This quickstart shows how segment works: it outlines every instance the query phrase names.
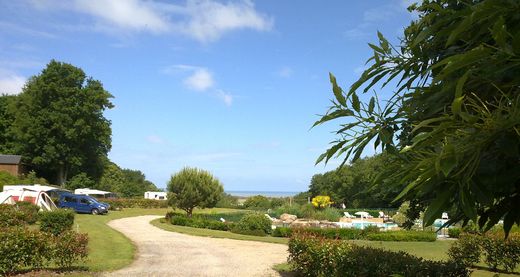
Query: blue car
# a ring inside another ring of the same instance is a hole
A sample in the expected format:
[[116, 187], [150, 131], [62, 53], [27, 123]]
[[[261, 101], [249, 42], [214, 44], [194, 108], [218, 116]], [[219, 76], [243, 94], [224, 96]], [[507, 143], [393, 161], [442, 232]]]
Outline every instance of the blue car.
[[60, 195], [58, 207], [63, 208], [72, 209], [78, 213], [90, 213], [95, 215], [98, 214], [103, 214], [108, 213], [109, 208], [110, 208], [109, 204], [105, 203], [99, 201], [93, 197], [87, 195], [69, 194]]

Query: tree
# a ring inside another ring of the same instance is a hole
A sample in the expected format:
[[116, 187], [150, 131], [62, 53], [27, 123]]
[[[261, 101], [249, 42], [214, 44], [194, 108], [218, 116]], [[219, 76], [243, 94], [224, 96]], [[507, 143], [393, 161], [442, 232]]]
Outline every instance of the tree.
[[85, 173], [81, 173], [76, 175], [66, 182], [65, 187], [70, 190], [73, 190], [81, 188], [94, 188], [96, 185], [95, 181], [90, 178]]
[[24, 158], [25, 163], [42, 175], [53, 180], [62, 186], [67, 180], [68, 176], [84, 171], [88, 171], [101, 163], [101, 159], [105, 158], [111, 147], [111, 132], [110, 121], [103, 116], [103, 111], [113, 107], [109, 100], [112, 96], [105, 90], [100, 82], [91, 78], [87, 78], [83, 70], [72, 65], [52, 60], [40, 74], [29, 79], [16, 101], [10, 107], [10, 111], [14, 116], [14, 121], [11, 128], [18, 148], [16, 152], [21, 154]]
[[351, 164], [339, 168], [322, 174], [317, 174], [312, 177], [309, 191], [313, 196], [322, 195], [329, 195], [334, 202], [338, 205], [342, 203], [351, 208], [383, 208], [398, 207], [399, 203], [392, 203], [392, 201], [399, 193], [402, 188], [398, 180], [394, 180], [390, 178], [381, 179], [374, 183], [374, 178], [380, 174], [385, 165], [392, 162], [389, 156], [385, 154], [380, 154], [375, 156], [356, 160]]
[[[320, 156], [317, 163], [343, 154], [344, 162], [351, 158], [355, 161], [370, 143], [394, 157], [396, 162], [386, 165], [379, 179], [389, 176], [400, 179], [406, 186], [397, 199], [417, 201], [416, 207], [427, 207], [424, 216], [425, 225], [430, 225], [443, 211], [451, 208], [455, 211], [449, 223], [460, 221], [477, 221], [482, 229], [487, 230], [503, 218], [506, 235], [514, 224], [520, 224], [520, 123], [520, 19], [518, 15], [520, 2], [511, 0], [427, 0], [408, 9], [418, 13], [419, 18], [408, 26], [398, 47], [394, 47], [378, 32], [379, 45], [368, 44], [375, 52], [368, 62], [370, 66], [346, 92], [341, 88], [331, 73], [330, 78], [335, 99], [331, 108], [315, 125], [341, 118], [345, 120], [338, 131], [340, 138], [333, 142], [333, 146]], [[382, 105], [376, 92], [367, 103], [360, 101], [358, 94], [368, 92], [378, 83], [383, 87], [392, 87], [394, 91]]]
[[214, 207], [219, 200], [223, 191], [223, 187], [219, 180], [212, 176], [212, 174], [207, 171], [200, 169], [186, 167], [171, 177], [167, 187], [169, 193], [168, 200], [171, 205], [186, 211], [188, 217], [192, 216], [193, 209], [196, 207], [203, 208], [209, 208]]
[[13, 123], [14, 119], [14, 115], [9, 111], [8, 107], [16, 100], [18, 96], [12, 95], [0, 95], [0, 153], [5, 154], [16, 154], [14, 151], [15, 146], [14, 145], [14, 141], [12, 137], [11, 127]]

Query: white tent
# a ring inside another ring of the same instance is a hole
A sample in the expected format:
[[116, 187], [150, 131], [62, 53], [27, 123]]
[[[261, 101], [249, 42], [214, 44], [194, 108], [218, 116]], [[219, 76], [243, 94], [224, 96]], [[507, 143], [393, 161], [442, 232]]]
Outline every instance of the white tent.
[[10, 193], [2, 192], [0, 192], [0, 204], [7, 204], [14, 205], [15, 203], [15, 202], [12, 197]]

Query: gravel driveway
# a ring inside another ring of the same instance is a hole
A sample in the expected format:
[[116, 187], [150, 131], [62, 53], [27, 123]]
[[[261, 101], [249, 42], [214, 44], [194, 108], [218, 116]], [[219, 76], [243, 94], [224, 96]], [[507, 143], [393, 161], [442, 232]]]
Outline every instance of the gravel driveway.
[[288, 254], [286, 245], [278, 244], [192, 236], [162, 230], [148, 223], [161, 216], [140, 216], [114, 220], [107, 223], [111, 227], [119, 231], [132, 240], [137, 247], [136, 260], [129, 266], [120, 270], [108, 273], [105, 276], [280, 276], [277, 272], [270, 268], [275, 264], [285, 262]]

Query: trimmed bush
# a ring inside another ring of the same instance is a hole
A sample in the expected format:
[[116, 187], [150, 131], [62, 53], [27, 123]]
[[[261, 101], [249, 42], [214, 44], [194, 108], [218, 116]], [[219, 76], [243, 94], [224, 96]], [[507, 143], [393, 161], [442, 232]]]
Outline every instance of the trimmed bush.
[[17, 271], [24, 267], [39, 268], [46, 264], [46, 263], [50, 258], [52, 240], [49, 240], [47, 236], [36, 230], [32, 230], [16, 227], [14, 228], [4, 229], [0, 230], [0, 275], [16, 272]]
[[419, 231], [408, 231], [401, 230], [397, 231], [391, 231], [372, 233], [367, 234], [366, 237], [367, 240], [376, 241], [413, 241], [432, 242], [436, 241], [437, 236], [435, 232]]
[[56, 236], [72, 228], [74, 221], [75, 214], [73, 211], [66, 209], [60, 209], [55, 211], [43, 212], [40, 213], [40, 230], [44, 232], [50, 233]]
[[[301, 228], [297, 231], [329, 239], [352, 240], [361, 240], [384, 241], [423, 241], [430, 242], [436, 240], [436, 234], [432, 232], [418, 231], [390, 231], [380, 232], [378, 228], [366, 228], [362, 230], [353, 228]], [[284, 237], [290, 237], [294, 231], [288, 227], [278, 227], [273, 232], [273, 236]]]
[[0, 227], [5, 227], [20, 226], [24, 224], [24, 220], [25, 216], [24, 216], [23, 212], [18, 209], [13, 205], [5, 204], [0, 204]]
[[88, 255], [88, 251], [87, 247], [88, 243], [88, 238], [87, 234], [77, 233], [73, 231], [67, 230], [60, 234], [54, 238], [54, 242], [52, 254], [52, 258], [59, 267], [64, 268], [69, 268], [76, 262], [86, 259]]
[[26, 202], [17, 202], [15, 206], [16, 206], [19, 211], [23, 214], [23, 221], [28, 224], [35, 224], [38, 219], [38, 213], [40, 209], [41, 208], [32, 203]]
[[467, 267], [471, 267], [478, 263], [480, 260], [481, 253], [480, 240], [478, 236], [469, 234], [462, 234], [458, 240], [452, 244], [448, 251], [448, 255], [452, 261], [463, 265]]
[[170, 222], [174, 225], [191, 227], [198, 228], [202, 228], [215, 230], [230, 231], [230, 223], [225, 223], [220, 221], [199, 217], [193, 216], [195, 217], [189, 218], [185, 214], [181, 215], [170, 215], [169, 218]]
[[510, 234], [508, 238], [504, 240], [504, 233], [489, 233], [482, 237], [481, 246], [484, 253], [484, 261], [491, 269], [495, 270], [501, 265], [507, 272], [513, 272], [518, 264], [520, 263], [520, 235], [516, 234]]
[[469, 272], [464, 266], [451, 262], [438, 262], [428, 261], [411, 255], [404, 252], [396, 252], [375, 248], [357, 246], [341, 240], [332, 240], [303, 233], [296, 232], [289, 242], [289, 261], [293, 264], [296, 271], [303, 276], [388, 276], [392, 275], [407, 276], [469, 276]]
[[248, 214], [243, 217], [235, 225], [231, 230], [232, 232], [242, 234], [262, 236], [269, 235], [272, 231], [272, 225], [271, 220], [266, 217], [265, 215], [261, 214], [251, 213], [253, 214]]
[[57, 236], [50, 237], [41, 231], [24, 228], [14, 227], [16, 228], [8, 228], [0, 229], [0, 275], [15, 273], [23, 269], [38, 269], [52, 262], [62, 268], [69, 267], [74, 263], [86, 258], [88, 253], [87, 248], [88, 238], [86, 234], [78, 234], [72, 231], [67, 231]]

